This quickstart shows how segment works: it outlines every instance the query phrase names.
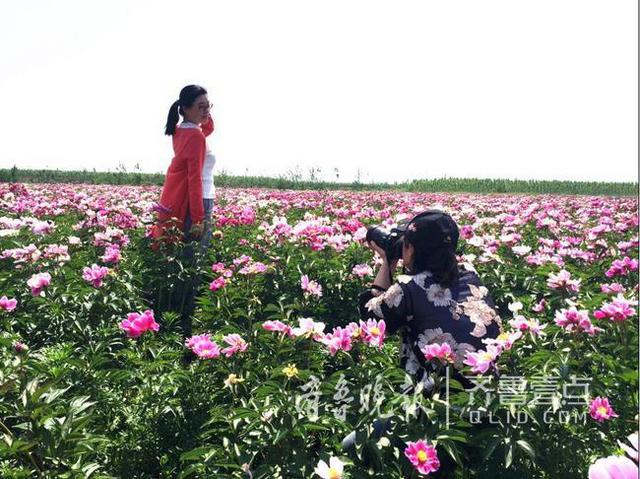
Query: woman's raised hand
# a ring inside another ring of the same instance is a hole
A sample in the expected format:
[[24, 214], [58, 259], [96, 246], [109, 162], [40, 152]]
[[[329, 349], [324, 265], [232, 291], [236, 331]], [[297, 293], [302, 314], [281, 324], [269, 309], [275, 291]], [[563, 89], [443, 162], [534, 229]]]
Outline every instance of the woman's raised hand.
[[385, 263], [387, 263], [392, 271], [396, 268], [398, 261], [397, 259], [390, 262], [388, 260], [385, 250], [376, 243], [372, 241], [367, 241], [367, 246], [378, 254], [382, 258]]

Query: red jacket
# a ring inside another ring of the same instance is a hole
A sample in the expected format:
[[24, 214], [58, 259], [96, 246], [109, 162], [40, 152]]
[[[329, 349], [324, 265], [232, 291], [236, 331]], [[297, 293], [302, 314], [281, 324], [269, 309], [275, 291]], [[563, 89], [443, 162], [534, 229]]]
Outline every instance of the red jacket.
[[168, 169], [160, 199], [160, 210], [158, 214], [158, 223], [153, 226], [151, 233], [152, 238], [160, 238], [164, 233], [167, 227], [174, 226], [182, 230], [188, 211], [193, 224], [201, 223], [204, 219], [204, 212], [202, 192], [202, 171], [206, 147], [205, 137], [211, 134], [214, 129], [213, 121], [210, 117], [207, 122], [202, 124], [201, 128], [183, 128], [177, 127], [172, 137], [174, 152], [175, 154]]

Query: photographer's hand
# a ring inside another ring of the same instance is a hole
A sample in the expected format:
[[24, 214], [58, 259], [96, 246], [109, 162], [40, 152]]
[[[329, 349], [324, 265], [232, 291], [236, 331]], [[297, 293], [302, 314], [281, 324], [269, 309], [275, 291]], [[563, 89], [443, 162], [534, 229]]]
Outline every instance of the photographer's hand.
[[398, 259], [389, 262], [386, 255], [385, 251], [378, 245], [374, 242], [367, 241], [368, 247], [374, 251], [382, 258], [384, 262], [388, 264], [390, 270], [395, 272], [398, 263]]
[[384, 260], [373, 283], [374, 284], [386, 289], [391, 286], [392, 278], [392, 273], [397, 267], [398, 260], [393, 260], [390, 264], [387, 258], [385, 251], [378, 245], [374, 242], [367, 242], [368, 247], [376, 252]]

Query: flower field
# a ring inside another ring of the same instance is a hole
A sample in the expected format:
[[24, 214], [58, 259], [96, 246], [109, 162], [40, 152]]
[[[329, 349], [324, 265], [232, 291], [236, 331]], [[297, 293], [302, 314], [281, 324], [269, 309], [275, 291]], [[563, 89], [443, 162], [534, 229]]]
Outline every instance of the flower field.
[[[159, 186], [130, 186], [2, 183], [0, 189], [0, 477], [5, 478], [416, 478], [582, 478], [634, 477], [609, 473], [637, 474], [637, 449], [638, 407], [638, 200], [634, 197], [493, 195], [282, 190], [217, 188], [213, 240], [205, 258], [186, 262], [181, 243], [169, 243], [153, 251], [147, 234], [156, 217]], [[384, 321], [360, 321], [357, 306], [358, 294], [372, 282], [380, 262], [363, 243], [367, 226], [389, 225], [433, 206], [449, 211], [460, 227], [459, 261], [476, 270], [500, 311], [503, 334], [457, 361], [445, 339], [435, 337], [422, 350], [433, 366], [434, 389], [427, 391], [399, 367], [399, 335], [386, 335]], [[455, 366], [476, 386], [467, 391], [450, 375]], [[340, 444], [354, 430], [354, 449]], [[392, 426], [384, 432], [373, 421], [387, 419]]]

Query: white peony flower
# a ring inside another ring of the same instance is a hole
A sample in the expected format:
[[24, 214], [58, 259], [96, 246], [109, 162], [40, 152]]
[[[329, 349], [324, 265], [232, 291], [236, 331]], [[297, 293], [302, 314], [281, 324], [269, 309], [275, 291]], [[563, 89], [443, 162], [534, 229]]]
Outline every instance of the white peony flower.
[[314, 471], [317, 475], [324, 479], [341, 479], [343, 475], [344, 464], [337, 458], [332, 456], [329, 460], [329, 465], [324, 460], [320, 460], [317, 466]]

